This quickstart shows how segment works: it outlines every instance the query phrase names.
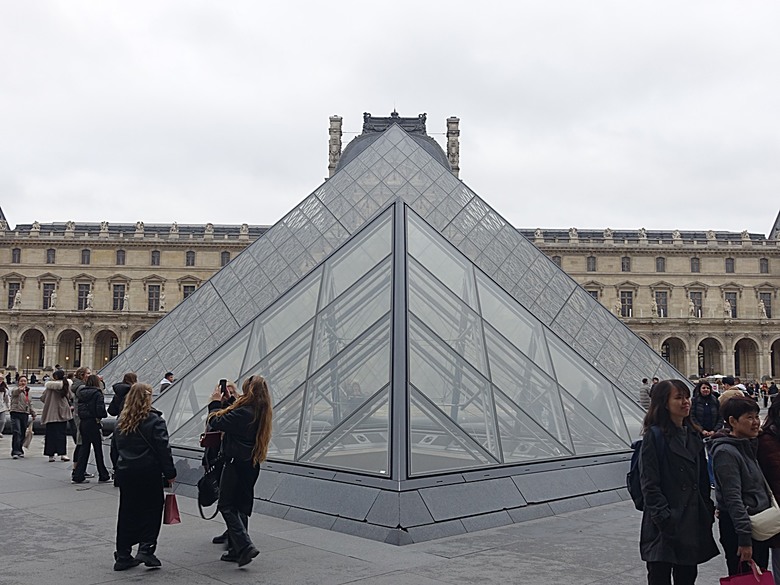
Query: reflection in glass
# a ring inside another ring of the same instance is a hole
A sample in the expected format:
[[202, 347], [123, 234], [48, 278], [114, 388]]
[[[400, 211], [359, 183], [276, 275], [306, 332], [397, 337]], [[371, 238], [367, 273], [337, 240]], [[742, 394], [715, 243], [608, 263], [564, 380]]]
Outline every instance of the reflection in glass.
[[194, 416], [175, 431], [170, 434], [170, 442], [176, 446], [185, 447], [196, 449], [200, 448], [200, 435], [204, 432], [208, 413], [207, 404]]
[[269, 447], [268, 458], [294, 461], [298, 439], [301, 416], [303, 407], [304, 385], [302, 385], [281, 402], [274, 406], [273, 417], [273, 430]]
[[551, 337], [549, 345], [558, 382], [587, 409], [617, 435], [628, 440], [627, 430], [614, 395], [612, 384], [587, 363], [574, 353], [571, 349], [566, 347], [558, 340]]
[[390, 310], [391, 300], [391, 263], [389, 258], [357, 284], [319, 314], [317, 320], [317, 331], [312, 364], [312, 371], [317, 369], [348, 345], [382, 316]]
[[316, 463], [332, 467], [380, 475], [389, 477], [389, 433], [390, 425], [389, 386], [387, 386], [356, 412], [316, 447], [303, 456], [300, 460], [309, 463]]
[[485, 329], [492, 383], [502, 390], [514, 403], [523, 407], [537, 422], [560, 442], [568, 448], [572, 447], [556, 383], [530, 360], [510, 344], [488, 325]]
[[453, 349], [483, 373], [487, 375], [485, 351], [481, 324], [481, 320], [477, 314], [439, 283], [414, 260], [410, 258], [408, 283], [409, 291], [409, 310], [416, 315]]
[[299, 456], [310, 449], [366, 401], [371, 396], [390, 381], [390, 320], [389, 315], [383, 319], [368, 333], [354, 342], [332, 360], [310, 379], [307, 384], [303, 424], [300, 435], [299, 448]]
[[631, 441], [641, 438], [645, 413], [635, 402], [620, 391], [616, 389], [615, 394], [625, 421], [628, 427], [629, 437]]
[[543, 328], [539, 322], [513, 299], [479, 272], [477, 278], [483, 318], [494, 327], [516, 347], [550, 375], [552, 371], [544, 338]]
[[414, 384], [434, 405], [463, 429], [497, 459], [501, 458], [497, 438], [495, 416], [489, 382], [444, 344], [414, 316], [409, 317], [409, 371], [410, 383]]
[[414, 475], [462, 469], [471, 469], [497, 463], [499, 462], [491, 457], [461, 429], [440, 413], [439, 409], [430, 404], [415, 387], [410, 386], [409, 425], [410, 463], [410, 475]]
[[408, 252], [448, 287], [453, 292], [475, 310], [477, 306], [472, 267], [469, 262], [453, 249], [450, 243], [442, 241], [441, 237], [430, 230], [414, 213], [408, 212], [407, 232]]
[[585, 455], [626, 450], [628, 445], [612, 432], [598, 419], [566, 392], [562, 390], [561, 395], [576, 455]]

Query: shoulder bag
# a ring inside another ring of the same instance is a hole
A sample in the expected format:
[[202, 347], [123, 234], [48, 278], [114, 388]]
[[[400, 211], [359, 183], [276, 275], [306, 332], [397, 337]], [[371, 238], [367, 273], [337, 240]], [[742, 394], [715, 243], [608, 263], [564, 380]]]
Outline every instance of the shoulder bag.
[[214, 518], [218, 514], [218, 509], [215, 509], [214, 514], [208, 518], [203, 512], [203, 508], [210, 506], [217, 502], [219, 498], [220, 484], [221, 477], [224, 466], [224, 459], [221, 452], [216, 459], [208, 466], [203, 476], [199, 479], [197, 484], [198, 492], [198, 507], [202, 518], [209, 520]]
[[780, 509], [769, 485], [765, 479], [765, 485], [771, 499], [771, 503], [770, 507], [756, 514], [749, 516], [750, 520], [753, 538], [758, 541], [765, 541], [780, 533]]

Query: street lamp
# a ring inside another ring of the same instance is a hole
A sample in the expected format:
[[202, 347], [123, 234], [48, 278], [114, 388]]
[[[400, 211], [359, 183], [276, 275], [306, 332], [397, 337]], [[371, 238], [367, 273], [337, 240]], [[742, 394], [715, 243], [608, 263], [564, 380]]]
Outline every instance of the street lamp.
[[65, 370], [66, 374], [68, 372], [68, 368], [69, 356], [65, 356], [65, 361], [66, 365]]
[[29, 379], [29, 371], [30, 359], [30, 355], [27, 355], [26, 358], [26, 370], [25, 374]]

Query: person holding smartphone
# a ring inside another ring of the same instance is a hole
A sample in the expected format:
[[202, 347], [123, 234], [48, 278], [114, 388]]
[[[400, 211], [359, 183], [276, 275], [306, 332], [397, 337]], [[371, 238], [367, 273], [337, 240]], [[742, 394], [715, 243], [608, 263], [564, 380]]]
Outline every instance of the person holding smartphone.
[[[221, 402], [229, 405], [236, 401], [237, 393], [237, 387], [233, 382], [222, 378], [219, 382], [219, 386], [222, 397]], [[219, 455], [221, 447], [221, 443], [216, 447], [205, 447], [202, 461], [202, 465], [206, 470], [212, 467], [215, 463]], [[227, 528], [223, 533], [211, 539], [214, 544], [228, 544], [228, 533]], [[205, 431], [208, 432], [215, 430], [207, 422]]]
[[221, 561], [236, 562], [240, 568], [253, 560], [259, 553], [248, 534], [248, 519], [252, 512], [254, 497], [254, 487], [259, 475], [259, 466], [266, 458], [272, 430], [272, 403], [266, 380], [261, 375], [253, 375], [242, 384], [242, 394], [231, 405], [224, 391], [229, 383], [218, 384], [211, 396], [208, 423], [212, 429], [223, 433], [221, 450], [225, 463], [221, 478], [218, 508], [224, 519], [228, 530], [228, 551], [222, 555]]

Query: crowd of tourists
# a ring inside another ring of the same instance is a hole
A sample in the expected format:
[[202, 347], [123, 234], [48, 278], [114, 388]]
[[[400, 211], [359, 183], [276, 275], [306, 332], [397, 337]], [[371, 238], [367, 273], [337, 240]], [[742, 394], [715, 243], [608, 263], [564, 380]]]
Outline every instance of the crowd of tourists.
[[[780, 508], [777, 503], [780, 493], [780, 401], [776, 385], [753, 385], [751, 391], [732, 377], [719, 379], [718, 392], [707, 379], [699, 381], [693, 391], [681, 380], [654, 380], [651, 386], [645, 379], [639, 393], [639, 403], [647, 407], [639, 456], [639, 469], [643, 501], [640, 546], [641, 557], [646, 562], [648, 585], [695, 584], [699, 565], [723, 553], [729, 576], [751, 573], [752, 577], [769, 569], [770, 556], [775, 585], [780, 585]], [[763, 420], [760, 414], [764, 395], [771, 403]], [[715, 520], [721, 549], [716, 545], [713, 529]]]
[[[100, 482], [114, 482], [119, 494], [114, 570], [121, 571], [143, 564], [154, 569], [162, 564], [155, 554], [163, 517], [166, 487], [171, 487], [177, 476], [163, 413], [152, 407], [153, 388], [148, 384], [139, 382], [135, 373], [127, 372], [121, 382], [113, 383], [113, 398], [106, 408], [104, 380], [84, 367], [69, 375], [56, 368], [39, 398], [43, 405], [40, 415], [45, 427], [44, 452], [50, 462], [68, 461], [67, 437], [70, 431], [75, 443], [71, 481], [75, 484], [88, 483], [94, 475], [86, 472], [92, 450]], [[218, 435], [218, 441], [204, 465], [213, 466], [218, 460], [221, 470], [217, 508], [225, 523], [226, 531], [213, 539], [214, 543], [227, 545], [221, 560], [244, 566], [259, 554], [247, 531], [260, 464], [266, 457], [271, 435], [272, 405], [267, 383], [262, 376], [254, 375], [244, 381], [240, 392], [234, 383], [226, 380], [216, 386], [209, 403], [208, 430]], [[0, 378], [0, 438], [9, 413], [12, 432], [11, 455], [13, 459], [23, 458], [32, 438], [32, 423], [39, 415], [33, 405], [28, 378], [20, 374], [12, 387], [5, 378]], [[101, 423], [108, 415], [117, 416], [110, 447], [113, 477], [104, 460]], [[170, 385], [174, 380], [171, 372], [162, 379]]]

